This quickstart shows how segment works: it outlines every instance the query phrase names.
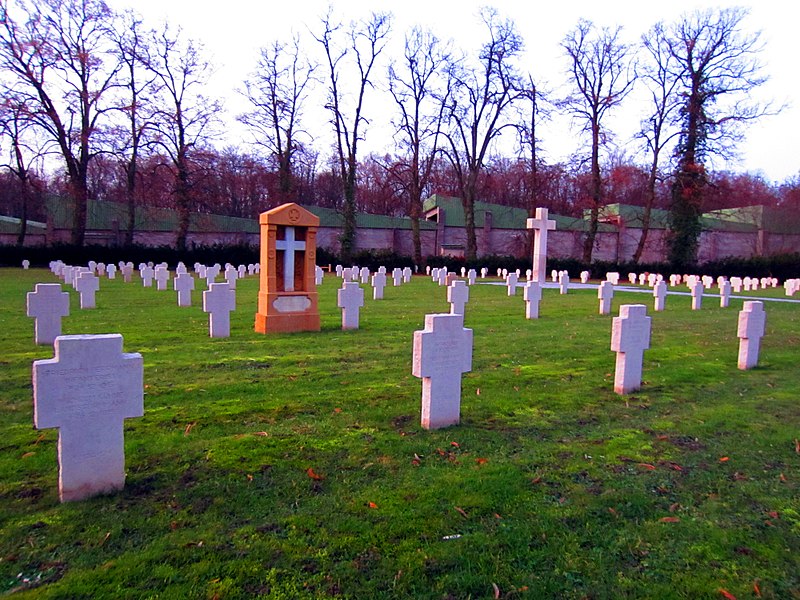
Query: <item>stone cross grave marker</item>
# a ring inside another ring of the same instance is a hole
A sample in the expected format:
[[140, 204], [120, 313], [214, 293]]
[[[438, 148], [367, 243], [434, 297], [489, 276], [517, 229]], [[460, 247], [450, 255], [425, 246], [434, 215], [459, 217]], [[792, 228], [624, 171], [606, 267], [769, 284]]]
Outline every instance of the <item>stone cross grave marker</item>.
[[362, 267], [360, 271], [360, 279], [362, 284], [367, 284], [369, 283], [370, 275], [370, 271], [368, 267]]
[[321, 267], [317, 266], [315, 266], [315, 284], [318, 286], [323, 284], [324, 278], [324, 271]]
[[412, 271], [410, 267], [406, 267], [402, 269], [403, 281], [405, 283], [410, 283], [412, 278]]
[[506, 275], [505, 281], [507, 288], [507, 296], [515, 296], [518, 281], [518, 277], [516, 273], [510, 273]]
[[245, 265], [239, 265], [237, 269], [237, 274], [239, 279], [244, 279], [247, 275], [247, 266]]
[[580, 272], [580, 277], [581, 283], [584, 284], [588, 283], [590, 276], [590, 272], [585, 270]]
[[160, 265], [155, 268], [154, 273], [154, 278], [156, 281], [156, 286], [158, 291], [163, 291], [167, 290], [167, 285], [170, 278], [170, 273], [167, 267]]
[[337, 293], [337, 306], [342, 309], [342, 330], [359, 329], [359, 324], [360, 308], [364, 306], [364, 292], [358, 282], [351, 282], [345, 281]]
[[535, 217], [527, 219], [526, 225], [528, 229], [534, 230], [534, 242], [532, 262], [533, 280], [542, 283], [546, 280], [546, 268], [548, 231], [556, 229], [556, 221], [548, 219], [548, 208], [536, 208]]
[[720, 283], [719, 287], [720, 293], [720, 308], [728, 308], [729, 304], [731, 292], [731, 282], [725, 280]]
[[618, 394], [628, 394], [636, 390], [641, 386], [642, 368], [644, 350], [648, 349], [650, 344], [651, 318], [646, 315], [646, 305], [637, 304], [635, 305], [621, 305], [620, 310], [620, 315], [613, 318], [611, 345], [611, 350], [617, 353], [615, 370], [614, 391]]
[[483, 279], [485, 279], [488, 273], [488, 268], [484, 267], [480, 270], [482, 280]]
[[440, 268], [437, 272], [438, 279], [437, 282], [439, 286], [447, 286], [448, 268]]
[[53, 344], [57, 336], [61, 335], [61, 318], [69, 315], [69, 293], [61, 291], [61, 284], [55, 284], [37, 283], [35, 287], [35, 291], [27, 293], [27, 316], [35, 318], [35, 343], [39, 345]]
[[80, 295], [80, 305], [81, 309], [92, 309], [96, 307], [95, 298], [95, 294], [99, 289], [99, 278], [95, 276], [92, 272], [85, 272], [80, 275], [76, 284], [76, 289]]
[[229, 284], [225, 283], [212, 283], [209, 288], [203, 292], [203, 311], [209, 314], [209, 333], [211, 338], [225, 338], [230, 337], [230, 312], [235, 310], [236, 303], [235, 298], [235, 291], [230, 288]]
[[663, 311], [665, 307], [665, 302], [667, 294], [667, 287], [666, 283], [662, 280], [656, 282], [653, 288], [654, 304], [654, 311]]
[[152, 281], [154, 276], [154, 272], [153, 268], [148, 265], [145, 265], [140, 268], [140, 276], [142, 280], [144, 287], [152, 287]]
[[532, 280], [527, 282], [523, 289], [523, 296], [526, 306], [526, 319], [539, 319], [539, 308], [542, 295], [540, 283]]
[[463, 316], [455, 314], [428, 314], [425, 319], [425, 330], [414, 332], [413, 349], [412, 374], [422, 379], [422, 395], [421, 426], [427, 430], [441, 428], [460, 422], [461, 377], [463, 373], [471, 371], [472, 365], [473, 331], [463, 327]]
[[747, 370], [756, 366], [758, 362], [761, 339], [765, 333], [766, 315], [763, 308], [763, 301], [744, 301], [743, 310], [739, 312], [737, 336], [740, 340], [738, 358], [738, 369]]
[[238, 278], [238, 272], [236, 268], [230, 265], [224, 270], [224, 279], [231, 289], [236, 289], [236, 286]]
[[386, 285], [386, 276], [384, 272], [379, 271], [372, 276], [371, 281], [373, 289], [373, 299], [378, 300], [383, 299], [384, 289]]
[[393, 286], [398, 288], [403, 282], [402, 270], [399, 268], [394, 268], [392, 272]]
[[30, 261], [26, 259], [25, 258], [22, 262], [22, 267], [24, 270], [28, 270], [30, 266]]
[[474, 285], [476, 281], [477, 277], [477, 273], [475, 269], [469, 269], [467, 273], [467, 281], [470, 286]]
[[110, 280], [114, 280], [116, 276], [117, 267], [113, 264], [110, 264], [106, 266], [106, 270], [107, 278]]
[[33, 361], [34, 426], [38, 429], [58, 428], [59, 497], [62, 502], [82, 500], [94, 495], [123, 489], [125, 480], [124, 435], [124, 419], [143, 416], [143, 362], [140, 353], [122, 353], [123, 339], [120, 334], [58, 336], [54, 342], [55, 358]]
[[559, 274], [559, 289], [561, 295], [565, 295], [568, 293], [569, 285], [569, 281], [570, 281], [568, 273], [564, 271]]
[[191, 291], [195, 289], [195, 285], [194, 278], [188, 273], [185, 271], [177, 274], [177, 275], [173, 280], [173, 287], [177, 294], [177, 305], [180, 307], [186, 307], [191, 306]]
[[692, 310], [701, 310], [702, 306], [703, 295], [704, 287], [702, 280], [696, 279], [691, 287], [692, 303]]
[[463, 316], [465, 313], [465, 306], [469, 299], [469, 288], [464, 280], [456, 280], [447, 288], [447, 300], [451, 307], [450, 314], [458, 314]]
[[614, 291], [614, 284], [610, 281], [607, 280], [600, 283], [598, 287], [599, 311], [600, 315], [610, 314]]

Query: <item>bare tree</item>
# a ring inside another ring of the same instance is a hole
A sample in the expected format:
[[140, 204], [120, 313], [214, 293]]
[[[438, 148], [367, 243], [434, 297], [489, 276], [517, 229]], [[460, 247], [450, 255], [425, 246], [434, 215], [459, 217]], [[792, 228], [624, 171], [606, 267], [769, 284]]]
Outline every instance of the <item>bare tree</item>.
[[749, 34], [742, 31], [742, 23], [749, 12], [739, 7], [695, 12], [683, 17], [667, 29], [666, 43], [675, 67], [671, 75], [679, 81], [681, 128], [680, 137], [676, 151], [677, 164], [672, 186], [669, 249], [669, 259], [676, 267], [695, 263], [700, 232], [703, 192], [707, 184], [706, 161], [711, 155], [729, 156], [740, 139], [742, 126], [770, 112], [770, 108], [751, 101], [749, 96], [753, 90], [765, 82], [758, 56], [762, 48], [759, 33]]
[[657, 184], [663, 180], [661, 162], [664, 152], [674, 141], [679, 132], [674, 126], [680, 104], [680, 98], [676, 91], [681, 78], [675, 77], [677, 66], [666, 42], [665, 33], [663, 24], [659, 23], [641, 38], [646, 58], [641, 67], [639, 77], [647, 89], [650, 99], [650, 112], [648, 117], [642, 121], [638, 137], [642, 140], [651, 159], [649, 168], [645, 194], [640, 237], [632, 258], [633, 263], [638, 263], [645, 249], [650, 227], [652, 211], [656, 196]]
[[404, 158], [392, 170], [399, 178], [407, 196], [412, 229], [414, 261], [417, 265], [423, 265], [419, 224], [422, 213], [422, 196], [430, 181], [434, 163], [439, 152], [439, 140], [450, 90], [443, 68], [450, 60], [449, 52], [433, 34], [414, 27], [406, 36], [402, 63], [389, 65], [389, 89], [397, 108], [397, 115], [394, 123], [397, 133], [397, 141], [403, 151]]
[[124, 117], [124, 124], [116, 137], [117, 147], [116, 151], [120, 158], [120, 163], [125, 176], [125, 197], [128, 208], [128, 220], [125, 230], [125, 242], [128, 246], [133, 243], [140, 154], [147, 141], [147, 135], [153, 125], [155, 107], [153, 102], [158, 90], [155, 74], [146, 68], [151, 62], [146, 37], [142, 31], [142, 20], [130, 11], [121, 15], [119, 31], [115, 35], [115, 45], [121, 66], [120, 75], [120, 85], [124, 93], [124, 99], [121, 103], [120, 109]]
[[191, 213], [194, 206], [193, 185], [197, 176], [193, 171], [193, 156], [209, 141], [221, 110], [219, 101], [207, 97], [201, 92], [211, 72], [211, 65], [202, 57], [202, 47], [190, 39], [182, 39], [180, 29], [173, 33], [167, 24], [159, 31], [153, 33], [149, 68], [157, 78], [162, 93], [155, 112], [154, 131], [154, 144], [166, 153], [170, 160], [170, 166], [173, 172], [173, 193], [178, 214], [178, 227], [176, 233], [176, 245], [179, 250], [185, 250]]
[[[339, 174], [342, 182], [343, 196], [343, 230], [340, 238], [342, 260], [348, 260], [356, 246], [356, 225], [355, 218], [356, 208], [358, 144], [363, 135], [362, 127], [368, 123], [363, 111], [366, 90], [372, 86], [371, 72], [379, 56], [385, 47], [391, 26], [391, 16], [386, 13], [372, 13], [368, 19], [349, 25], [349, 44], [342, 46], [337, 43], [343, 25], [333, 23], [330, 11], [322, 20], [322, 33], [314, 37], [324, 48], [328, 70], [328, 100], [326, 107], [330, 112], [334, 132]], [[348, 94], [347, 90], [354, 90], [354, 94]]]
[[110, 36], [113, 14], [103, 0], [41, 0], [34, 5], [21, 4], [28, 17], [23, 23], [10, 13], [8, 0], [0, 0], [0, 68], [16, 82], [15, 89], [22, 98], [33, 120], [57, 145], [64, 160], [73, 207], [72, 244], [83, 245], [85, 232], [88, 195], [87, 175], [90, 161], [97, 152], [96, 138], [103, 119], [112, 107], [108, 102], [119, 66], [111, 51]]
[[24, 245], [32, 199], [37, 192], [35, 180], [32, 176], [33, 163], [42, 159], [47, 153], [48, 141], [40, 136], [24, 102], [19, 96], [15, 96], [12, 90], [4, 89], [3, 93], [5, 97], [0, 104], [0, 138], [6, 138], [9, 143], [9, 157], [7, 162], [0, 163], [0, 167], [5, 168], [13, 175], [18, 185], [20, 227], [17, 238], [17, 245]]
[[621, 103], [632, 88], [634, 78], [630, 76], [629, 49], [619, 38], [621, 28], [612, 29], [604, 28], [597, 30], [590, 21], [581, 20], [575, 29], [566, 36], [562, 44], [570, 62], [570, 75], [573, 92], [560, 103], [582, 126], [583, 131], [589, 133], [591, 141], [590, 162], [591, 179], [590, 192], [590, 217], [589, 230], [584, 241], [583, 261], [588, 264], [591, 260], [599, 222], [599, 211], [603, 203], [603, 186], [600, 164], [600, 150], [607, 137], [604, 121], [607, 114]]
[[513, 123], [507, 119], [510, 108], [519, 95], [520, 81], [514, 62], [522, 51], [523, 41], [511, 20], [501, 20], [495, 10], [487, 8], [481, 11], [481, 17], [488, 31], [489, 40], [481, 47], [476, 65], [470, 68], [462, 61], [452, 64], [453, 91], [448, 107], [449, 130], [445, 134], [447, 141], [446, 154], [453, 167], [458, 183], [465, 217], [466, 241], [466, 259], [474, 260], [477, 256], [477, 243], [475, 231], [474, 206], [478, 191], [478, 180], [493, 142]]
[[277, 163], [279, 182], [278, 191], [280, 196], [277, 200], [281, 203], [296, 199], [294, 176], [294, 164], [295, 156], [302, 146], [299, 140], [302, 134], [307, 134], [301, 127], [303, 105], [307, 98], [309, 85], [316, 81], [314, 74], [316, 66], [302, 56], [299, 37], [294, 35], [290, 44], [275, 41], [272, 46], [261, 49], [257, 67], [250, 80], [246, 81], [244, 94], [254, 108], [249, 112], [237, 117], [254, 132], [255, 143], [265, 149], [270, 157]]

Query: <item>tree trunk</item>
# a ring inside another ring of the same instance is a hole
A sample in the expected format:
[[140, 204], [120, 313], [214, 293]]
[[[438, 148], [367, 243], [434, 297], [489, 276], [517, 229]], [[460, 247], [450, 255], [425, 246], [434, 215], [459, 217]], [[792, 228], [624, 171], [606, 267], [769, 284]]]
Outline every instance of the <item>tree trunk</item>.
[[640, 260], [644, 250], [649, 232], [652, 208], [655, 198], [655, 188], [657, 177], [657, 167], [658, 155], [656, 155], [648, 177], [647, 191], [644, 209], [642, 217], [642, 221], [641, 234], [635, 251], [632, 258], [633, 263], [638, 264]]
[[178, 166], [176, 196], [178, 219], [178, 227], [176, 237], [176, 246], [179, 251], [185, 251], [187, 247], [187, 242], [191, 211], [190, 212], [191, 202], [189, 187], [189, 175], [186, 167], [180, 160]]

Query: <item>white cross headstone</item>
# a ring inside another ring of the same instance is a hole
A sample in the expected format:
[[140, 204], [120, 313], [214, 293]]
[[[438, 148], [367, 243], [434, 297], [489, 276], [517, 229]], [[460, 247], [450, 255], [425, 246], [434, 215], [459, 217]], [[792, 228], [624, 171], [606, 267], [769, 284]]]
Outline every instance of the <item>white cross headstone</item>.
[[316, 264], [315, 269], [315, 285], [319, 286], [323, 284], [324, 280], [324, 270]]
[[662, 280], [655, 283], [653, 288], [654, 304], [655, 304], [654, 309], [656, 311], [663, 311], [665, 307], [665, 302], [667, 294], [667, 287], [666, 283]]
[[730, 281], [733, 289], [733, 292], [737, 294], [741, 292], [743, 281], [741, 278], [737, 277], [731, 277]]
[[247, 274], [247, 267], [244, 265], [239, 265], [238, 269], [238, 278], [245, 278]]
[[342, 309], [342, 330], [359, 329], [359, 324], [360, 308], [364, 306], [364, 292], [358, 282], [351, 282], [345, 281], [342, 288], [338, 290], [337, 297], [337, 306]]
[[143, 282], [143, 287], [151, 287], [154, 274], [153, 268], [148, 265], [144, 265], [140, 270], [140, 276]]
[[27, 293], [27, 316], [35, 318], [35, 343], [39, 345], [53, 344], [57, 336], [61, 335], [61, 318], [69, 315], [69, 293], [61, 291], [61, 284], [53, 284], [37, 283], [35, 287], [35, 291]]
[[569, 281], [570, 281], [568, 273], [565, 271], [559, 274], [559, 289], [561, 295], [565, 295], [568, 293], [569, 285]]
[[704, 287], [702, 280], [698, 279], [697, 278], [691, 288], [692, 302], [692, 310], [700, 310], [702, 307], [702, 303]]
[[188, 273], [188, 270], [185, 264], [181, 261], [176, 265], [176, 269], [175, 271], [176, 275], [178, 275], [182, 273]]
[[615, 286], [619, 284], [620, 273], [616, 272], [609, 272], [607, 273], [606, 274], [606, 280], [611, 282]]
[[77, 281], [76, 288], [80, 295], [80, 305], [81, 309], [92, 309], [96, 307], [95, 300], [95, 294], [99, 289], [99, 278], [89, 271], [81, 274]]
[[505, 281], [507, 288], [507, 296], [516, 296], [516, 289], [518, 281], [518, 277], [516, 273], [510, 273], [506, 275]]
[[456, 280], [447, 288], [447, 300], [451, 307], [450, 314], [458, 314], [463, 316], [465, 313], [465, 306], [469, 298], [469, 289], [465, 281], [461, 280]]
[[373, 299], [378, 300], [383, 299], [383, 295], [386, 282], [386, 277], [385, 273], [379, 271], [373, 275], [371, 279], [373, 290]]
[[551, 272], [551, 279], [553, 283], [557, 283], [559, 275], [559, 273], [557, 270], [553, 269]]
[[488, 273], [488, 268], [484, 267], [480, 270], [482, 280], [483, 279], [485, 279]]
[[638, 279], [639, 285], [644, 285], [646, 281], [647, 275], [646, 273], [641, 273], [643, 274], [639, 274]]
[[477, 273], [475, 269], [469, 269], [467, 273], [467, 281], [470, 286], [474, 285], [476, 281], [477, 277]]
[[343, 277], [343, 271], [344, 269], [342, 265], [336, 265], [335, 270], [337, 277]]
[[122, 353], [123, 339], [120, 334], [59, 336], [55, 341], [55, 358], [33, 362], [34, 425], [37, 429], [58, 428], [59, 497], [62, 502], [80, 500], [98, 494], [123, 489], [125, 480], [124, 433], [124, 419], [143, 416], [143, 362], [140, 353]]
[[209, 314], [209, 329], [210, 337], [215, 338], [225, 338], [230, 337], [230, 312], [235, 310], [236, 303], [235, 298], [235, 290], [232, 290], [227, 283], [212, 283], [207, 291], [203, 291], [203, 311]]
[[30, 266], [30, 261], [26, 259], [25, 258], [22, 262], [22, 267], [24, 270], [28, 270]]
[[580, 279], [582, 284], [587, 284], [589, 280], [590, 276], [590, 272], [586, 270], [585, 270], [580, 273]]
[[524, 290], [523, 297], [526, 304], [526, 319], [539, 319], [539, 308], [542, 295], [540, 283], [532, 280], [527, 282], [523, 289]]
[[726, 308], [729, 306], [729, 302], [731, 293], [731, 282], [725, 280], [720, 283], [720, 308]]
[[602, 282], [598, 287], [599, 310], [599, 314], [603, 315], [606, 314], [610, 314], [614, 291], [614, 284], [610, 281], [607, 280]]
[[178, 274], [173, 280], [173, 287], [177, 294], [177, 305], [180, 307], [186, 307], [191, 306], [191, 291], [195, 289], [195, 285], [194, 278], [188, 273], [184, 271]]
[[168, 269], [162, 265], [155, 267], [154, 276], [157, 286], [157, 290], [162, 291], [167, 290], [167, 284], [171, 277]]
[[627, 394], [636, 390], [641, 386], [643, 355], [645, 350], [650, 347], [651, 318], [646, 315], [646, 305], [637, 304], [635, 305], [621, 305], [619, 317], [614, 317], [612, 327], [611, 350], [617, 353], [615, 370], [614, 391], [618, 394]]
[[360, 275], [361, 283], [365, 284], [369, 283], [370, 275], [370, 271], [368, 267], [362, 267], [360, 271]]
[[461, 380], [462, 374], [472, 369], [473, 331], [463, 327], [463, 316], [455, 314], [428, 314], [425, 319], [425, 330], [414, 332], [413, 347], [412, 375], [422, 378], [422, 396], [421, 425], [426, 430], [444, 427], [458, 423], [460, 418]]
[[238, 273], [237, 269], [232, 266], [227, 266], [223, 276], [231, 289], [235, 290], [238, 278]]
[[556, 221], [548, 219], [548, 208], [536, 208], [535, 217], [527, 219], [526, 225], [528, 229], [534, 229], [534, 241], [532, 262], [533, 280], [542, 283], [545, 281], [547, 251], [548, 231], [556, 229]]
[[629, 283], [633, 285], [636, 284], [637, 280], [637, 274], [632, 272], [631, 271], [628, 275]]
[[747, 370], [756, 366], [758, 362], [760, 346], [760, 341], [765, 332], [766, 314], [763, 309], [763, 301], [744, 301], [743, 310], [739, 312], [737, 336], [740, 340], [738, 359], [738, 369]]
[[403, 280], [402, 271], [400, 268], [394, 268], [392, 272], [392, 276], [393, 282], [394, 287], [398, 287], [402, 284]]
[[412, 278], [412, 271], [410, 267], [405, 267], [402, 272], [403, 276], [403, 282], [406, 283], [410, 283]]
[[117, 267], [113, 264], [110, 264], [106, 266], [106, 274], [108, 279], [110, 280], [114, 280], [116, 276]]

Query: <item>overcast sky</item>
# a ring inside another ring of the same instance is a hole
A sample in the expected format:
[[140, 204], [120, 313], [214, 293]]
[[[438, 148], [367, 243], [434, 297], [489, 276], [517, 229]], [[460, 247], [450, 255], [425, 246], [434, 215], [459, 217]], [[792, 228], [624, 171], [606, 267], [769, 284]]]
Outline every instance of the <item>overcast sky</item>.
[[[572, 0], [544, 3], [515, 0], [402, 0], [393, 2], [333, 1], [334, 15], [346, 22], [367, 16], [369, 10], [393, 13], [393, 44], [400, 50], [404, 33], [415, 25], [434, 31], [443, 40], [452, 39], [457, 47], [470, 52], [484, 40], [484, 26], [477, 17], [480, 7], [489, 4], [497, 9], [501, 17], [513, 18], [527, 46], [522, 67], [556, 93], [566, 84], [566, 64], [560, 42], [582, 17], [600, 26], [623, 26], [623, 38], [633, 43], [657, 21], [671, 21], [692, 10], [720, 6], [745, 6], [751, 11], [745, 22], [750, 29], [761, 32], [765, 48], [761, 57], [769, 82], [759, 88], [758, 97], [787, 105], [779, 116], [765, 118], [748, 129], [747, 140], [739, 146], [741, 161], [715, 167], [760, 174], [770, 181], [781, 182], [800, 173], [800, 108], [795, 101], [800, 90], [800, 35], [798, 31], [799, 3], [772, 0], [760, 0], [757, 4], [708, 2], [699, 0], [665, 0], [661, 2], [618, 0]], [[132, 7], [153, 27], [165, 19], [182, 27], [185, 35], [202, 42], [216, 69], [208, 93], [222, 98], [227, 106], [228, 142], [246, 144], [246, 133], [233, 123], [236, 114], [247, 106], [236, 92], [255, 67], [259, 50], [277, 40], [287, 40], [293, 30], [305, 36], [309, 29], [319, 31], [319, 18], [327, 12], [328, 0], [265, 1], [261, 0], [228, 0], [206, 4], [194, 0], [108, 0], [115, 9]], [[372, 121], [362, 150], [380, 152], [392, 146], [388, 112], [383, 112], [392, 105], [375, 90], [366, 98], [365, 112]], [[541, 135], [548, 162], [563, 160], [579, 149], [576, 130], [570, 129], [570, 122], [562, 120], [552, 123]], [[638, 148], [630, 139], [645, 108], [627, 102], [610, 124], [623, 151], [634, 157]], [[326, 115], [321, 105], [308, 103], [305, 114], [318, 134], [315, 146], [324, 153], [331, 140], [327, 136]], [[319, 58], [319, 46], [309, 38], [310, 51]], [[390, 49], [379, 71], [383, 80]]]

